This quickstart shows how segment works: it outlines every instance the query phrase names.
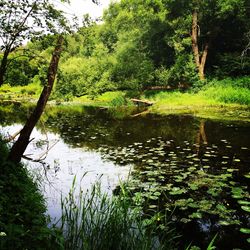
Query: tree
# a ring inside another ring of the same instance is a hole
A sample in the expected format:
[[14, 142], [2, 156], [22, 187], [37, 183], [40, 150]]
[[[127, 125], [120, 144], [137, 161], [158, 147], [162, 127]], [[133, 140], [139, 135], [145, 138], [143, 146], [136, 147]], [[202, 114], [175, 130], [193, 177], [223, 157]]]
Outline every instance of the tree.
[[[186, 32], [182, 34], [183, 40], [187, 39], [189, 35], [191, 38], [191, 46], [194, 60], [200, 80], [205, 80], [205, 70], [208, 59], [209, 53], [213, 53], [213, 57], [216, 58], [215, 53], [222, 53], [222, 51], [229, 52], [236, 50], [240, 51], [239, 47], [242, 46], [243, 37], [249, 22], [249, 14], [247, 14], [247, 0], [212, 0], [208, 1], [204, 0], [188, 0], [184, 1], [180, 0], [174, 1], [166, 0], [167, 6], [171, 23], [174, 28], [182, 26], [185, 26]], [[186, 42], [186, 47], [188, 50], [188, 45]], [[215, 63], [212, 59], [210, 62]], [[174, 33], [178, 33], [177, 29]], [[176, 24], [178, 19], [178, 26]]]
[[18, 1], [14, 0], [0, 0], [0, 28], [1, 50], [3, 54], [0, 65], [0, 87], [4, 82], [8, 64], [8, 58], [11, 52], [15, 51], [22, 43], [32, 38], [40, 35], [46, 32], [50, 32], [57, 33], [61, 27], [66, 28], [67, 24], [63, 15], [62, 11], [57, 10], [49, 0], [22, 0]]
[[63, 37], [61, 34], [58, 38], [56, 46], [53, 53], [48, 71], [47, 79], [47, 83], [44, 87], [36, 106], [36, 107], [31, 115], [28, 119], [23, 129], [21, 130], [20, 135], [18, 139], [14, 144], [11, 149], [8, 159], [12, 161], [13, 162], [20, 162], [21, 158], [22, 157], [24, 152], [30, 141], [30, 136], [36, 124], [40, 118], [42, 114], [51, 93], [55, 79], [57, 71], [59, 61], [62, 50], [63, 41]]
[[[24, 152], [30, 141], [30, 136], [36, 124], [40, 118], [44, 110], [53, 88], [53, 87], [57, 72], [60, 56], [63, 49], [63, 43], [64, 39], [63, 34], [60, 34], [57, 39], [57, 43], [53, 52], [52, 56], [48, 70], [47, 77], [47, 82], [44, 86], [43, 90], [40, 96], [35, 108], [33, 112], [26, 122], [25, 125], [21, 131], [18, 139], [12, 147], [8, 157], [9, 160], [16, 163], [20, 162]], [[15, 32], [16, 36], [11, 36], [11, 34], [5, 34], [6, 40], [8, 42], [8, 37], [13, 37], [12, 41], [10, 44], [11, 46], [15, 44], [18, 46], [18, 41], [21, 41], [21, 38], [24, 38], [21, 27], [19, 31], [20, 36], [18, 36], [17, 31]], [[36, 8], [34, 4], [35, 4], [41, 1], [37, 1], [32, 4], [30, 10], [28, 11], [23, 10], [25, 14], [21, 20], [24, 21], [20, 24], [24, 29], [24, 25], [26, 21], [31, 14]], [[48, 17], [48, 20], [45, 20], [46, 23], [49, 24], [49, 20], [53, 21], [58, 20], [58, 15], [53, 15]], [[29, 33], [27, 34], [33, 35], [32, 28], [25, 27], [27, 28], [23, 31]], [[54, 6], [50, 5], [50, 10], [55, 14], [61, 13], [52, 8]], [[61, 27], [67, 27], [67, 25], [63, 22], [61, 22]], [[34, 16], [38, 19], [34, 19], [39, 23], [38, 16]], [[25, 3], [29, 3], [29, 0], [26, 0]], [[64, 17], [62, 20], [60, 21], [65, 21]], [[96, 2], [96, 0], [91, 1]], [[47, 3], [47, 1], [42, 1]], [[19, 27], [19, 24], [16, 25]]]

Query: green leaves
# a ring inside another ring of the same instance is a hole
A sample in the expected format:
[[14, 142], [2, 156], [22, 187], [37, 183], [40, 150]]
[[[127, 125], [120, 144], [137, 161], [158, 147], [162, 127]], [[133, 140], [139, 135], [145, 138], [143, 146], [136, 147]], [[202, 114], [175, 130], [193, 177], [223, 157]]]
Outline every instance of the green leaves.
[[171, 195], [179, 195], [187, 192], [187, 190], [183, 188], [175, 187], [173, 187], [171, 191], [168, 193]]
[[241, 232], [245, 234], [250, 234], [250, 229], [248, 228], [241, 228], [240, 231]]
[[250, 206], [241, 206], [241, 209], [249, 213], [250, 213]]

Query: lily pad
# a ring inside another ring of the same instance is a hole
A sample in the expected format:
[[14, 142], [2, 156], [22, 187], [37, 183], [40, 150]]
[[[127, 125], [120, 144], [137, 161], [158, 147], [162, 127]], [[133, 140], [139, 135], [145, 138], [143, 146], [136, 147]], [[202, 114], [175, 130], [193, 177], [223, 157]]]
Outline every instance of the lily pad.
[[200, 219], [202, 218], [202, 214], [198, 212], [196, 212], [192, 213], [190, 216], [189, 214], [189, 218]]
[[191, 221], [192, 220], [187, 218], [183, 218], [179, 221], [186, 224], [187, 223]]
[[171, 191], [168, 193], [171, 195], [177, 195], [182, 194], [187, 192], [187, 190], [182, 188], [182, 189], [178, 187], [173, 187]]
[[250, 179], [250, 173], [247, 174], [243, 176], [247, 177], [246, 178]]
[[227, 221], [219, 221], [219, 223], [218, 221], [219, 225], [223, 226], [227, 226], [232, 225]]
[[241, 228], [240, 231], [241, 232], [245, 234], [250, 234], [250, 228]]
[[237, 202], [241, 205], [250, 205], [250, 201], [240, 200]]
[[241, 209], [245, 211], [250, 213], [250, 206], [241, 206]]

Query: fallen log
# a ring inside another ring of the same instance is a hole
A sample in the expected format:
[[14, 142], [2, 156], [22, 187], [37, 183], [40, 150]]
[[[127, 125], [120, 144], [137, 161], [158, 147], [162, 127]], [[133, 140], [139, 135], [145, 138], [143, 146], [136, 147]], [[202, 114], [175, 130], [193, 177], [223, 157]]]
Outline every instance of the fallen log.
[[135, 103], [139, 106], [141, 104], [145, 105], [146, 106], [151, 106], [155, 103], [154, 102], [146, 100], [142, 100], [133, 98], [131, 99], [130, 100]]

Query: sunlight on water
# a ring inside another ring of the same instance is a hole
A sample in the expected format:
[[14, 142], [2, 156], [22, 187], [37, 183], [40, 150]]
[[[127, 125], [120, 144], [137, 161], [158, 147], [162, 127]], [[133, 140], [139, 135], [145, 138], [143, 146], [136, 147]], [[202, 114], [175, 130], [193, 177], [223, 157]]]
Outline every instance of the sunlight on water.
[[[58, 220], [61, 214], [61, 206], [60, 202], [62, 198], [67, 196], [72, 184], [74, 178], [76, 175], [76, 186], [82, 189], [83, 191], [89, 189], [94, 182], [101, 181], [101, 186], [103, 191], [112, 194], [112, 192], [120, 182], [128, 179], [132, 165], [120, 166], [108, 160], [103, 160], [100, 153], [83, 147], [73, 147], [68, 145], [62, 140], [58, 134], [50, 133], [43, 133], [39, 130], [35, 129], [30, 137], [35, 139], [30, 144], [24, 154], [37, 161], [42, 156], [47, 157], [40, 162], [33, 162], [29, 160], [23, 160], [26, 164], [30, 172], [38, 182], [41, 190], [44, 195], [47, 202], [48, 213], [53, 221]], [[13, 134], [21, 129], [23, 125], [17, 124], [4, 127], [0, 127], [1, 134], [8, 136]], [[48, 154], [44, 155], [44, 153], [49, 148]]]

